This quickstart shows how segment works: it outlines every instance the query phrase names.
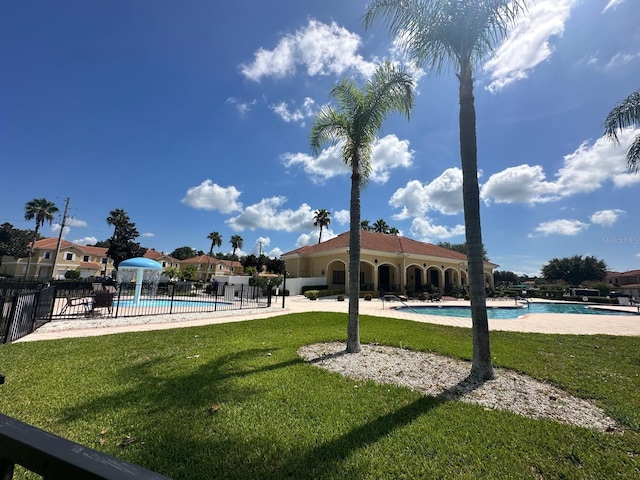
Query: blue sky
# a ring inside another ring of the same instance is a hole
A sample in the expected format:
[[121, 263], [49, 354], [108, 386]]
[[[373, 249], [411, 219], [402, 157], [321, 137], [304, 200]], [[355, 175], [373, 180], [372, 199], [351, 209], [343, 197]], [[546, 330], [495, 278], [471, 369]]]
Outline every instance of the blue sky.
[[[309, 146], [309, 132], [315, 111], [329, 102], [330, 87], [347, 76], [361, 83], [380, 60], [400, 62], [417, 75], [416, 104], [410, 121], [394, 114], [385, 124], [374, 152], [371, 181], [362, 195], [362, 219], [383, 219], [409, 237], [428, 242], [464, 243], [458, 131], [457, 81], [452, 70], [437, 76], [408, 63], [381, 24], [365, 32], [361, 21], [366, 1], [323, 0], [237, 1], [232, 2], [147, 0], [73, 1], [5, 1], [0, 8], [0, 161], [2, 184], [0, 219], [20, 228], [34, 227], [23, 219], [25, 202], [45, 196], [63, 210], [66, 198], [70, 198], [68, 240], [85, 244], [108, 238], [112, 232], [105, 219], [115, 207], [126, 210], [141, 232], [141, 245], [168, 253], [184, 244], [207, 252], [209, 231], [221, 232], [224, 252], [231, 252], [230, 237], [238, 233], [244, 240], [243, 252], [276, 255], [318, 240], [312, 212], [325, 207], [333, 218], [323, 240], [348, 230], [349, 174], [335, 146], [313, 158]], [[640, 269], [640, 230], [637, 211], [640, 175], [626, 172], [624, 143], [639, 130], [624, 131], [620, 147], [602, 138], [602, 122], [613, 105], [640, 87], [640, 4], [635, 0], [538, 0], [476, 76], [475, 91], [484, 242], [491, 260], [503, 269], [533, 275], [554, 256], [595, 255], [617, 271]], [[60, 219], [41, 233], [56, 237]]]

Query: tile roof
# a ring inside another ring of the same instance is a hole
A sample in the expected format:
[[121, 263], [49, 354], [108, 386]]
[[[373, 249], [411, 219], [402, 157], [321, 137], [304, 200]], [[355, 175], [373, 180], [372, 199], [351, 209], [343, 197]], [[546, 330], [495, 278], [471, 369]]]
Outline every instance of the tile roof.
[[[75, 247], [84, 253], [99, 256], [106, 256], [107, 248], [102, 247], [88, 246], [76, 244], [63, 239], [60, 245], [61, 250]], [[56, 250], [58, 239], [54, 237], [49, 237], [36, 241], [34, 244], [34, 248], [45, 250]]]
[[153, 249], [148, 249], [143, 256], [145, 258], [149, 258], [155, 260], [159, 260], [157, 259], [164, 258], [169, 260], [173, 263], [177, 263], [181, 261], [169, 255], [157, 251]]
[[[402, 253], [435, 257], [461, 261], [467, 261], [467, 255], [449, 249], [428, 243], [416, 241], [407, 237], [381, 233], [365, 231], [361, 231], [361, 247], [362, 251], [368, 250], [389, 253]], [[330, 251], [348, 248], [350, 235], [346, 232], [319, 244], [305, 246], [283, 254], [282, 257], [294, 255], [298, 254], [303, 255], [308, 255], [328, 252]]]

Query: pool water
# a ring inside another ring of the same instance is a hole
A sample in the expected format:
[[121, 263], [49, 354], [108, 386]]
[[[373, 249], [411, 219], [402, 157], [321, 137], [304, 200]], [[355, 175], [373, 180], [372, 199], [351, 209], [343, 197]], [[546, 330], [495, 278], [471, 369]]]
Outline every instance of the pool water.
[[196, 301], [174, 300], [174, 301], [163, 299], [141, 299], [136, 303], [132, 300], [122, 300], [114, 304], [120, 307], [165, 307], [167, 308], [172, 306], [175, 307], [210, 307], [212, 308], [217, 305], [221, 306], [230, 305], [226, 302], [217, 302], [213, 301], [209, 302], [203, 301]]
[[[520, 307], [515, 305], [511, 307], [507, 306], [495, 307], [487, 304], [487, 313], [488, 319], [514, 319], [527, 314], [542, 313], [569, 314], [604, 315], [617, 315], [628, 316], [637, 314], [631, 313], [593, 308], [584, 304], [572, 303], [532, 303], [528, 306], [525, 304]], [[445, 316], [467, 318], [471, 318], [471, 308], [463, 306], [430, 305], [428, 306], [406, 306], [397, 308], [396, 310], [412, 312], [421, 314]]]

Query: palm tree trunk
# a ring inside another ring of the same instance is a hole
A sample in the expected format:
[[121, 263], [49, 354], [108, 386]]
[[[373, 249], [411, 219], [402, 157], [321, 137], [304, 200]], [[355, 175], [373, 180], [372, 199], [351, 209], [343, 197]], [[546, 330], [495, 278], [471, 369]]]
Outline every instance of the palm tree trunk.
[[470, 66], [463, 66], [459, 79], [460, 83], [459, 90], [460, 111], [459, 118], [461, 159], [463, 176], [463, 196], [467, 252], [472, 321], [473, 351], [472, 367], [470, 377], [478, 381], [484, 381], [494, 378], [490, 349], [488, 321], [486, 306], [486, 299], [480, 214], [480, 201], [477, 168], [476, 116], [473, 93], [473, 80]]
[[360, 198], [361, 178], [359, 162], [359, 158], [354, 158], [352, 168], [350, 203], [350, 230], [349, 253], [349, 307], [348, 320], [347, 343], [346, 351], [349, 353], [357, 353], [361, 351], [359, 331], [359, 288], [360, 266], [360, 253], [361, 245], [360, 222], [361, 211]]

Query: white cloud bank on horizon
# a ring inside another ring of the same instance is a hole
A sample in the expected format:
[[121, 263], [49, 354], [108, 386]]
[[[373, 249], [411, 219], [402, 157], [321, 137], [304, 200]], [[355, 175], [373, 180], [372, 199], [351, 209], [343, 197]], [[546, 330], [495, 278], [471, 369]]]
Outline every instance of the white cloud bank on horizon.
[[562, 235], [567, 236], [574, 236], [580, 233], [589, 227], [589, 224], [573, 219], [560, 219], [541, 223], [535, 228], [535, 233], [529, 234], [529, 238], [533, 238], [537, 236]]
[[[285, 168], [301, 167], [314, 183], [320, 184], [333, 177], [350, 174], [350, 170], [343, 160], [341, 152], [342, 141], [326, 148], [316, 157], [303, 153], [286, 153], [281, 156]], [[409, 140], [401, 140], [396, 136], [391, 134], [375, 141], [371, 158], [371, 169], [370, 180], [376, 183], [383, 184], [389, 180], [392, 170], [400, 167], [407, 168], [412, 165], [414, 153], [409, 147]]]
[[291, 34], [285, 35], [271, 51], [261, 47], [255, 52], [253, 61], [249, 64], [243, 64], [240, 68], [241, 72], [246, 78], [258, 82], [264, 77], [270, 77], [281, 78], [295, 74], [299, 66], [306, 70], [307, 75], [311, 76], [332, 74], [341, 75], [345, 72], [352, 69], [367, 77], [371, 75], [375, 69], [376, 64], [365, 60], [357, 52], [361, 42], [359, 35], [351, 32], [333, 22], [329, 25], [311, 18], [307, 25]]
[[[529, 238], [534, 238], [538, 236], [561, 235], [568, 236], [574, 236], [579, 234], [586, 230], [590, 225], [585, 222], [573, 219], [558, 219], [541, 223], [535, 228], [534, 232], [528, 235]], [[608, 209], [594, 212], [589, 218], [591, 224], [608, 227], [612, 226], [622, 215], [626, 214], [626, 210], [616, 209]]]
[[494, 56], [485, 64], [484, 69], [489, 75], [490, 83], [486, 88], [492, 92], [496, 92], [515, 81], [527, 78], [530, 71], [549, 57], [554, 52], [549, 43], [549, 38], [553, 36], [562, 36], [565, 24], [569, 17], [571, 10], [578, 2], [577, 0], [538, 0], [534, 2], [530, 2], [528, 10], [511, 30], [504, 41], [497, 48]]

